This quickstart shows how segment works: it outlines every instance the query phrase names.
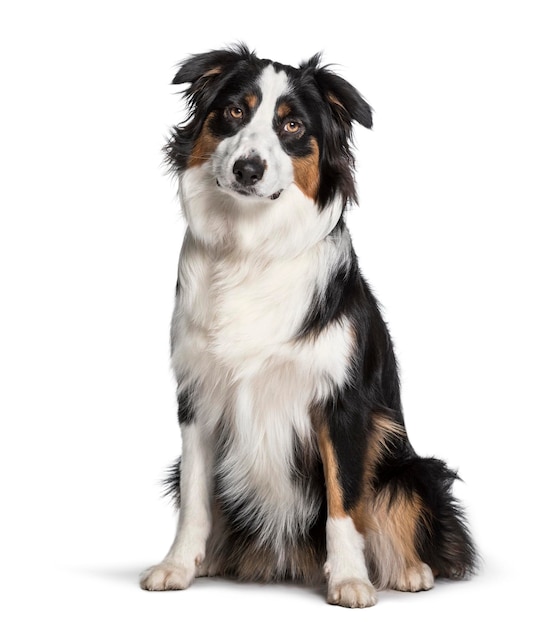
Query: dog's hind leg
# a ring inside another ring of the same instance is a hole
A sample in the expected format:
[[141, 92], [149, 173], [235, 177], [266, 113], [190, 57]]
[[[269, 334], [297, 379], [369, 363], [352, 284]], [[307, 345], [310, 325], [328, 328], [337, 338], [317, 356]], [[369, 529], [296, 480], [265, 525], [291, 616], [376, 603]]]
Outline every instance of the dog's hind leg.
[[376, 526], [368, 536], [367, 547], [378, 587], [408, 591], [417, 591], [429, 589], [433, 586], [435, 576], [450, 578], [463, 578], [474, 572], [476, 561], [476, 551], [466, 525], [465, 519], [457, 501], [453, 497], [451, 491], [456, 474], [438, 459], [414, 456], [395, 463], [387, 463], [377, 468], [376, 489], [369, 506]]
[[387, 489], [375, 496], [370, 507], [374, 521], [373, 527], [367, 537], [367, 550], [375, 584], [380, 588], [390, 588], [402, 591], [421, 591], [431, 589], [434, 584], [434, 575], [429, 565], [423, 562], [417, 548], [419, 529], [427, 521], [427, 515], [421, 500], [416, 494], [396, 494]]
[[212, 466], [210, 445], [194, 420], [188, 423], [181, 423], [182, 440], [183, 444], [180, 466], [180, 510], [175, 538], [169, 551], [161, 563], [150, 568], [141, 574], [140, 584], [143, 589], [155, 591], [163, 590], [186, 589], [198, 573], [199, 567], [204, 560], [206, 543], [211, 527], [211, 481], [210, 470]]

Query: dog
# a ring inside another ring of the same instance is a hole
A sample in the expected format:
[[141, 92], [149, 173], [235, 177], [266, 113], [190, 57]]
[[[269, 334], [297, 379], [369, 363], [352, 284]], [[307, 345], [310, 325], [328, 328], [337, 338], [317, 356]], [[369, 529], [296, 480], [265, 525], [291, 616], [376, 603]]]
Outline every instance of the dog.
[[187, 227], [180, 256], [171, 334], [171, 358], [176, 380], [182, 451], [166, 482], [180, 509], [175, 539], [164, 560], [141, 574], [140, 585], [147, 590], [186, 589], [198, 576], [226, 576], [255, 581], [296, 580], [327, 587], [327, 602], [348, 607], [367, 607], [376, 604], [377, 589], [430, 590], [436, 577], [467, 578], [475, 571], [477, 554], [462, 507], [451, 492], [456, 475], [441, 459], [419, 457], [408, 440], [402, 409], [397, 364], [391, 338], [373, 293], [362, 275], [344, 218], [346, 206], [357, 203], [353, 147], [353, 123], [372, 128], [372, 109], [353, 86], [322, 63], [320, 53], [296, 67], [262, 59], [242, 44], [191, 56], [181, 64], [172, 84], [185, 85], [188, 119], [174, 128], [165, 155], [179, 181], [179, 196]]

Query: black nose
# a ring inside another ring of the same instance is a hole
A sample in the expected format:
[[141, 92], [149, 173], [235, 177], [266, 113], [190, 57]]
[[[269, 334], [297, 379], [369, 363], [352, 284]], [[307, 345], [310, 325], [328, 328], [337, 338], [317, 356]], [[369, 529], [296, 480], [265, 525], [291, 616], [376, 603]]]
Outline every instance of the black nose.
[[233, 167], [233, 171], [236, 181], [240, 184], [247, 187], [254, 185], [262, 179], [265, 169], [263, 161], [257, 157], [253, 157], [246, 159], [240, 159], [236, 161]]

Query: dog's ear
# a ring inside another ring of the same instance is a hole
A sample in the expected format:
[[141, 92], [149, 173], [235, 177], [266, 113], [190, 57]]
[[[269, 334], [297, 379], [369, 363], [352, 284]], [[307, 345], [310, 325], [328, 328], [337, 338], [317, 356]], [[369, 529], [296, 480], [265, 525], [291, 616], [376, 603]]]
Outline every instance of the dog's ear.
[[329, 104], [336, 119], [344, 126], [349, 128], [354, 120], [368, 129], [372, 127], [372, 109], [359, 92], [347, 81], [324, 66], [320, 67], [321, 54], [316, 54], [307, 62], [301, 65], [302, 69], [312, 69], [316, 83], [322, 95]]
[[242, 61], [252, 59], [255, 55], [243, 44], [227, 48], [194, 55], [181, 63], [171, 84], [184, 84], [189, 83], [189, 87], [184, 92], [191, 105], [197, 106], [214, 94], [226, 81], [233, 68]]
[[193, 83], [220, 75], [228, 68], [241, 60], [251, 58], [253, 55], [244, 43], [239, 45], [219, 50], [215, 50], [191, 56], [180, 64], [179, 69], [171, 84]]
[[321, 54], [316, 54], [307, 61], [301, 64], [300, 68], [311, 82], [310, 87], [323, 101], [320, 111], [323, 135], [320, 152], [321, 164], [321, 182], [318, 195], [319, 206], [326, 206], [337, 193], [342, 197], [343, 201], [357, 203], [357, 195], [354, 177], [354, 160], [352, 149], [353, 121], [367, 128], [372, 128], [372, 110], [358, 91], [348, 82], [325, 66], [321, 66]]
[[227, 84], [232, 77], [235, 70], [242, 65], [252, 63], [257, 57], [243, 44], [220, 50], [215, 50], [191, 56], [180, 64], [172, 83], [177, 85], [189, 84], [182, 94], [186, 99], [188, 107], [188, 114], [183, 123], [174, 127], [170, 139], [165, 147], [166, 159], [174, 171], [180, 172], [186, 168], [191, 151], [208, 113], [222, 87]]
[[332, 107], [334, 111], [344, 122], [349, 123], [354, 120], [366, 128], [371, 129], [373, 124], [371, 107], [354, 87], [344, 79], [326, 70], [319, 70], [319, 78], [323, 80], [326, 87], [326, 98]]

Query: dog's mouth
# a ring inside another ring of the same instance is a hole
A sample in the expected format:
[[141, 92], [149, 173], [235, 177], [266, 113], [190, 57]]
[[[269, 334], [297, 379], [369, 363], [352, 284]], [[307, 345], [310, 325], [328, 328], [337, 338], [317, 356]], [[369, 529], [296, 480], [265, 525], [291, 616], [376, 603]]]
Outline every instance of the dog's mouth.
[[268, 196], [264, 196], [259, 194], [251, 187], [250, 188], [237, 185], [232, 185], [226, 188], [217, 179], [216, 182], [217, 186], [224, 190], [234, 192], [240, 195], [247, 197], [254, 197], [264, 199], [274, 200], [278, 199], [284, 190], [285, 189], [281, 189], [272, 194]]

